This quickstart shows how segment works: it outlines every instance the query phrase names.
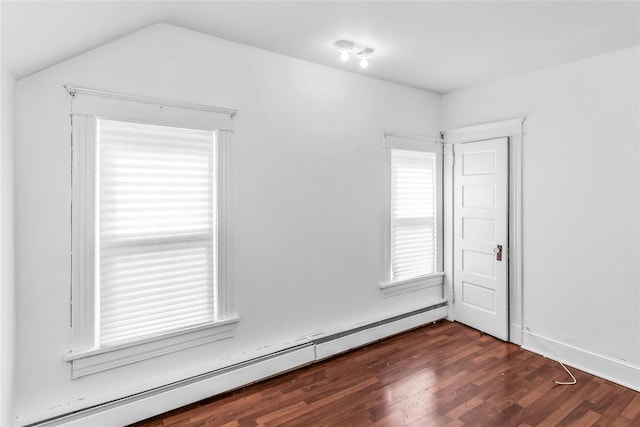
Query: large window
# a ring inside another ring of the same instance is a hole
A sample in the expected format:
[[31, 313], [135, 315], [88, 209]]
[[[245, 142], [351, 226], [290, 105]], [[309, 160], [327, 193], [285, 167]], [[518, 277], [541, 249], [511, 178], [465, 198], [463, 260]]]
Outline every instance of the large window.
[[442, 284], [442, 230], [441, 211], [442, 203], [441, 148], [438, 143], [412, 138], [387, 135], [385, 141], [384, 151], [385, 173], [385, 234], [384, 275], [382, 288], [390, 294], [418, 289]]
[[211, 131], [97, 119], [97, 172], [96, 259], [96, 286], [99, 297], [97, 344], [102, 347], [162, 334], [216, 321], [215, 291], [217, 278], [217, 226], [216, 131]]
[[[90, 103], [74, 101], [72, 116], [73, 129], [72, 200], [72, 315], [73, 347], [65, 359], [72, 363], [72, 377], [78, 377], [151, 357], [226, 338], [232, 335], [236, 317], [230, 312], [228, 262], [226, 249], [229, 229], [225, 212], [228, 197], [225, 185], [227, 173], [228, 130], [214, 126], [221, 122], [185, 113], [179, 108], [144, 106], [90, 96]], [[127, 119], [113, 119], [113, 110]]]

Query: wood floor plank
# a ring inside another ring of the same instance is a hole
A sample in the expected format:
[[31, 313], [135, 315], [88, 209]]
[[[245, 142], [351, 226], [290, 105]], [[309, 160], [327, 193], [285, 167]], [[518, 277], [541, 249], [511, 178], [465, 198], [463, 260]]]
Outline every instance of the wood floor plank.
[[136, 427], [166, 427], [331, 426], [359, 427], [372, 425], [386, 427], [409, 426], [477, 426], [532, 427], [536, 426], [617, 427], [640, 426], [640, 393], [569, 367], [578, 381], [576, 385], [556, 385], [553, 380], [566, 380], [566, 372], [556, 362], [456, 323], [441, 321], [235, 391], [212, 397], [132, 425]]
[[568, 399], [560, 405], [542, 421], [542, 424], [551, 425], [557, 425], [566, 418], [569, 417], [584, 400], [584, 394], [596, 389], [598, 385], [590, 382], [580, 390], [580, 392], [574, 394]]
[[637, 420], [640, 425], [640, 393], [636, 393], [633, 397], [632, 401], [627, 405], [621, 413], [621, 415], [631, 420]]

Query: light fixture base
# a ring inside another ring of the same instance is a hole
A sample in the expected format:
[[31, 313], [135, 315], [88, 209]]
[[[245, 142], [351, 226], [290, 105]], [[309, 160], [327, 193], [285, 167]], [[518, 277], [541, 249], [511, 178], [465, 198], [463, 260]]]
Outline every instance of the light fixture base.
[[357, 52], [358, 56], [360, 59], [359, 63], [361, 68], [367, 68], [369, 62], [368, 60], [374, 51], [374, 49], [365, 45], [347, 40], [340, 40], [335, 43], [335, 45], [340, 53], [340, 59], [344, 62], [348, 61], [350, 57], [350, 52]]

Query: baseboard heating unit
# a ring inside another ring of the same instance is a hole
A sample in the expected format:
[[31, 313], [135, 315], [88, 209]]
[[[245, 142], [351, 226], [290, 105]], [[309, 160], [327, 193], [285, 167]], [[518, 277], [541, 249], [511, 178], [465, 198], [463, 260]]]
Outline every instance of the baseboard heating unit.
[[342, 330], [313, 335], [293, 346], [258, 357], [139, 393], [45, 420], [18, 425], [29, 426], [120, 426], [136, 422], [156, 415], [212, 396], [239, 388], [371, 343], [447, 317], [447, 302], [443, 302], [373, 322], [356, 325]]

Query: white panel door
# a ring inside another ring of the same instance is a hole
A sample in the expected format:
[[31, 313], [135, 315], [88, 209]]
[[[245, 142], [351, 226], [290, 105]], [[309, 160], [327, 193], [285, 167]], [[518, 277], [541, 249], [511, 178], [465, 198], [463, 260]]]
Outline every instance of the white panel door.
[[455, 320], [487, 333], [503, 340], [508, 340], [508, 258], [508, 138], [460, 144], [455, 144], [454, 185], [454, 314]]

